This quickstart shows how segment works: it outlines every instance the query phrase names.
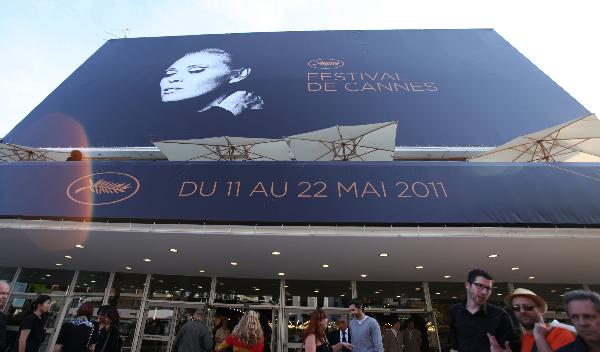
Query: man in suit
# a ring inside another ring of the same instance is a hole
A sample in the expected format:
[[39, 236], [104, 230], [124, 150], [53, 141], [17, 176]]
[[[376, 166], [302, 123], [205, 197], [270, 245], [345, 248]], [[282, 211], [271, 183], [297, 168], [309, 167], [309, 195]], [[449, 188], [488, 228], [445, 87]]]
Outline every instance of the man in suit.
[[385, 352], [402, 352], [403, 348], [403, 335], [400, 331], [401, 325], [401, 321], [398, 319], [394, 319], [391, 329], [384, 330], [383, 335], [383, 344]]
[[[351, 343], [351, 335], [350, 331], [348, 327], [348, 318], [344, 315], [340, 315], [337, 321], [339, 328], [338, 330], [335, 330], [329, 333], [327, 337], [329, 342], [332, 346], [341, 342], [346, 342]], [[344, 347], [340, 352], [350, 352], [350, 350]]]

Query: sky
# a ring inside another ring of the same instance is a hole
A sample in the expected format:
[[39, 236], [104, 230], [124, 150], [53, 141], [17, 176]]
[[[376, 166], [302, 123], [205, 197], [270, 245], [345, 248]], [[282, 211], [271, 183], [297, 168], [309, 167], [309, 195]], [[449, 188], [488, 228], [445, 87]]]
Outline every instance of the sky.
[[370, 29], [493, 28], [590, 111], [595, 112], [600, 108], [600, 96], [595, 83], [600, 81], [600, 41], [597, 34], [598, 6], [595, 1], [477, 0], [362, 1], [266, 0], [243, 1], [239, 0], [173, 0], [169, 1], [133, 0], [66, 0], [62, 1], [26, 0], [0, 0], [0, 137], [5, 135], [107, 40], [123, 36], [138, 37], [225, 33], [315, 30]]

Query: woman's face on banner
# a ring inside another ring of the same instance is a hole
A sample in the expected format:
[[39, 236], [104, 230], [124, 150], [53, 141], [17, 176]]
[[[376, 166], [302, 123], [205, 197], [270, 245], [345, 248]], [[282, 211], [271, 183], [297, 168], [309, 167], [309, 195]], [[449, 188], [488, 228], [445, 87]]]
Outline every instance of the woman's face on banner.
[[160, 82], [161, 94], [161, 98], [163, 102], [177, 101], [197, 97], [210, 92], [230, 82], [232, 71], [229, 65], [229, 59], [228, 55], [219, 53], [198, 52], [187, 55], [178, 60], [168, 68], [165, 75]]

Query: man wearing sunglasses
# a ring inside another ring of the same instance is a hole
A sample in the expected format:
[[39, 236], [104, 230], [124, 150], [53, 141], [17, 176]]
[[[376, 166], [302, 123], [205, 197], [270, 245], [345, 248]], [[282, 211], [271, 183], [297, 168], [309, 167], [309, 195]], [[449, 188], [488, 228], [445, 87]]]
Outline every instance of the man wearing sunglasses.
[[547, 310], [547, 304], [544, 299], [529, 290], [522, 288], [517, 288], [511, 295], [507, 296], [505, 300], [507, 304], [512, 310], [523, 328], [524, 332], [521, 336], [521, 352], [528, 352], [535, 351], [540, 352], [555, 351], [575, 340], [575, 335], [569, 331], [559, 327], [555, 327], [544, 324], [543, 319], [543, 315]]
[[483, 351], [500, 352], [491, 348], [490, 342], [492, 338], [505, 348], [509, 346], [514, 351], [519, 351], [519, 340], [512, 322], [507, 312], [500, 307], [486, 303], [492, 292], [493, 278], [486, 272], [479, 269], [469, 271], [465, 285], [467, 297], [463, 303], [453, 305], [450, 309], [450, 343], [452, 351], [469, 352], [479, 352]]

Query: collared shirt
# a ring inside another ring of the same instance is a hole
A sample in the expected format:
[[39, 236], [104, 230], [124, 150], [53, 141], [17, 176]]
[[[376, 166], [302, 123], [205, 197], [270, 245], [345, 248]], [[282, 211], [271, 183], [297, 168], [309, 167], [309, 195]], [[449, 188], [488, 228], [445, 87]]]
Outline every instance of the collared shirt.
[[[30, 330], [28, 337], [26, 341], [25, 352], [38, 352], [40, 347], [43, 342], [45, 338], [45, 328], [44, 330], [45, 321], [43, 318], [32, 313], [23, 318], [20, 328], [19, 335], [21, 331], [26, 330]], [[18, 336], [17, 339], [18, 342]]]
[[556, 350], [556, 352], [585, 352], [589, 351], [589, 349], [587, 345], [582, 338], [578, 335], [575, 340], [575, 341]]
[[340, 330], [340, 342], [348, 342], [348, 328], [344, 329], [346, 330]]
[[494, 335], [501, 347], [506, 341], [510, 342], [511, 349], [514, 351], [520, 351], [519, 337], [507, 312], [503, 309], [492, 304], [485, 304], [475, 314], [471, 314], [466, 308], [466, 300], [461, 304], [455, 304], [450, 309], [450, 336], [451, 348], [463, 352], [471, 352], [490, 351], [489, 339], [487, 333]]

